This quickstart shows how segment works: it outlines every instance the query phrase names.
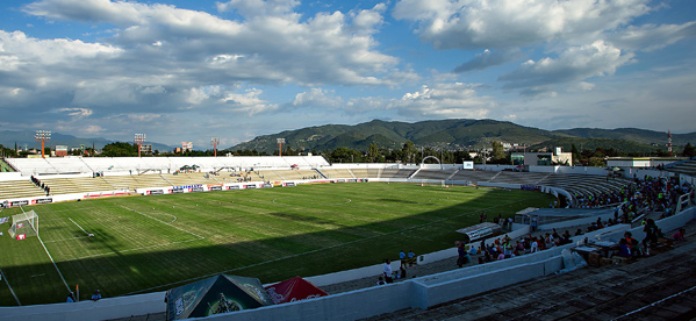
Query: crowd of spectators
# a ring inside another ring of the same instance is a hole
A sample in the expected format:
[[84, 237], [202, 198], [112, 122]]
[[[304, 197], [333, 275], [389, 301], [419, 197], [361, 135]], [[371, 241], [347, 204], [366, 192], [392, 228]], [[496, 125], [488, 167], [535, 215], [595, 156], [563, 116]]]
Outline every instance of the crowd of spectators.
[[[482, 240], [478, 248], [472, 245], [462, 246], [469, 257], [475, 255], [479, 255], [478, 260], [480, 264], [497, 260], [501, 260], [526, 254], [533, 253], [561, 245], [567, 244], [572, 242], [571, 238], [572, 236], [568, 230], [560, 234], [554, 228], [551, 233], [547, 233], [537, 236], [529, 234], [515, 241], [507, 235], [497, 238], [491, 243], [486, 244], [485, 240]], [[575, 235], [578, 235], [578, 230]]]
[[32, 175], [30, 178], [32, 182], [33, 183], [38, 187], [42, 189], [43, 189], [47, 197], [50, 193], [50, 187], [34, 176]]

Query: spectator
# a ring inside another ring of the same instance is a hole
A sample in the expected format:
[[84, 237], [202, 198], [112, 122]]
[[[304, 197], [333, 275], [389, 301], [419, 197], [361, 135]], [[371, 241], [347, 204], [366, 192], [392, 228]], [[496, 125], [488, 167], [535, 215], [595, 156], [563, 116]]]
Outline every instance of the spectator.
[[71, 303], [75, 302], [75, 300], [73, 292], [69, 292], [67, 296], [66, 301], [67, 303]]
[[409, 266], [411, 266], [417, 264], [416, 260], [416, 256], [414, 252], [410, 249], [407, 255], [408, 255], [408, 260]]
[[539, 244], [536, 237], [534, 237], [533, 239], [532, 237], [531, 245], [530, 249], [531, 253], [534, 253], [538, 251], [539, 249]]
[[93, 301], [97, 301], [103, 298], [102, 297], [102, 296], [99, 289], [97, 289], [93, 294], [91, 297], [92, 302]]
[[457, 248], [458, 256], [457, 263], [458, 267], [462, 268], [464, 264], [468, 263], [466, 259], [467, 259], [466, 255], [467, 255], [464, 244], [462, 242], [458, 241], [455, 244]]
[[681, 242], [685, 241], [685, 228], [679, 228], [673, 235], [673, 240], [677, 242]]
[[649, 246], [653, 246], [658, 243], [659, 229], [653, 219], [648, 219], [645, 224], [643, 230], [646, 235], [642, 242], [644, 248], [646, 251]]
[[386, 282], [387, 283], [393, 283], [393, 279], [392, 274], [393, 276], [393, 271], [391, 267], [391, 263], [390, 259], [385, 259], [385, 262], [383, 266], [383, 275]]
[[618, 256], [623, 257], [630, 258], [632, 255], [631, 251], [626, 239], [625, 238], [621, 238], [619, 242], [619, 249]]
[[401, 266], [405, 266], [403, 265], [407, 264], [406, 257], [406, 253], [402, 250], [401, 249], [399, 253], [399, 257], [401, 265]]
[[384, 280], [384, 277], [383, 276], [379, 276], [377, 283], [377, 285], [384, 285], [386, 284]]

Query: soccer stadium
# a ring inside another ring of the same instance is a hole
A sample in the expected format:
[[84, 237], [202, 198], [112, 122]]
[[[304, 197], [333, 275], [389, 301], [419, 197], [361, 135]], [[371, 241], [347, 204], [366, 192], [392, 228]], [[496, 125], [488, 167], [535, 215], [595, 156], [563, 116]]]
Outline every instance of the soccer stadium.
[[[664, 170], [627, 167], [618, 176], [613, 169], [560, 166], [531, 166], [522, 172], [505, 165], [421, 164], [330, 164], [321, 156], [265, 157], [125, 157], [3, 158], [11, 172], [0, 173], [0, 198], [2, 225], [0, 265], [0, 319], [49, 320], [166, 320], [205, 317], [221, 320], [331, 320], [516, 319], [523, 315], [533, 319], [551, 315], [553, 319], [638, 319], [660, 315], [664, 320], [694, 316], [694, 298], [693, 265], [694, 177], [696, 162], [689, 160], [667, 165]], [[527, 298], [505, 305], [506, 293], [542, 293], [554, 292], [558, 303], [552, 306]], [[620, 249], [627, 234], [639, 242], [627, 256]], [[303, 289], [304, 297], [287, 299], [284, 285]], [[646, 230], [644, 222], [655, 222], [660, 236]], [[642, 301], [621, 305], [628, 293]], [[587, 282], [614, 286], [588, 290]], [[377, 285], [382, 276], [393, 282]], [[476, 228], [489, 223], [496, 228]]]

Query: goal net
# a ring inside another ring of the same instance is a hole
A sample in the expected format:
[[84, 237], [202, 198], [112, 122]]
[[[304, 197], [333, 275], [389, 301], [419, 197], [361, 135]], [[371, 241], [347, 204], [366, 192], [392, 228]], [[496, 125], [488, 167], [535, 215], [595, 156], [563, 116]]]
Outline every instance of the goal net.
[[37, 213], [33, 210], [15, 215], [12, 216], [12, 224], [8, 232], [12, 238], [23, 239], [29, 236], [34, 236], [38, 235], [39, 227], [39, 217]]

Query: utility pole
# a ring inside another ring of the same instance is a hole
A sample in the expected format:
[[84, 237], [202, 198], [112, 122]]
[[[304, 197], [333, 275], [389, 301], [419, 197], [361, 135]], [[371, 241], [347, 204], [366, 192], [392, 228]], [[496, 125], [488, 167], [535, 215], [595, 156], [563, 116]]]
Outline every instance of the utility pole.
[[214, 157], [218, 156], [217, 155], [217, 146], [219, 143], [219, 139], [217, 137], [213, 137], [211, 140], [211, 144], [213, 145], [214, 153]]

